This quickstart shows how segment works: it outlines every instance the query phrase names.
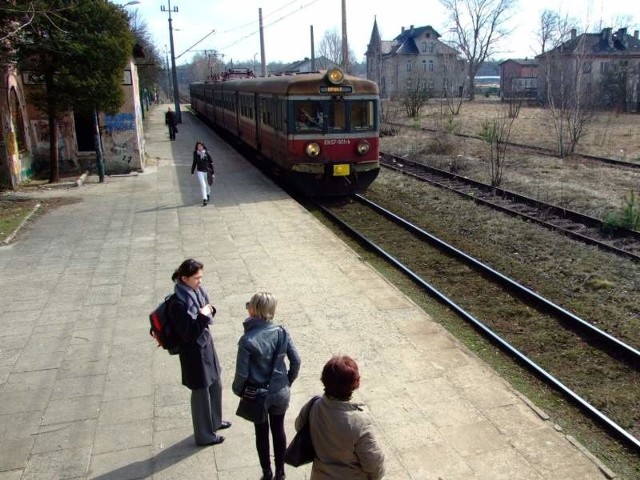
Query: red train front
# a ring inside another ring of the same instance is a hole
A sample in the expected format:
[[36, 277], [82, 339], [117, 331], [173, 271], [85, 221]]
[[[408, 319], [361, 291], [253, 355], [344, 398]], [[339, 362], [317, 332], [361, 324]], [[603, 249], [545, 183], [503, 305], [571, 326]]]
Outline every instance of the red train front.
[[213, 125], [232, 134], [251, 146], [286, 176], [288, 181], [310, 195], [342, 195], [365, 190], [379, 173], [379, 99], [377, 86], [374, 82], [344, 75], [338, 68], [325, 72], [191, 84], [191, 104], [193, 109]]

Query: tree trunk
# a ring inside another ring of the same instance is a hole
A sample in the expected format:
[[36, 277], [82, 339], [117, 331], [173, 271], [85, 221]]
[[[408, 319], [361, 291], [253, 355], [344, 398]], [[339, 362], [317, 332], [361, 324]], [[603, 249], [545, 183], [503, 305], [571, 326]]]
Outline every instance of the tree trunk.
[[470, 64], [468, 72], [469, 82], [469, 100], [471, 101], [475, 100], [475, 71], [474, 69]]
[[50, 168], [49, 183], [55, 183], [59, 182], [59, 167], [58, 144], [58, 138], [56, 124], [56, 109], [54, 99], [53, 73], [48, 71], [45, 75], [45, 80], [47, 91], [47, 110], [49, 137], [50, 159]]

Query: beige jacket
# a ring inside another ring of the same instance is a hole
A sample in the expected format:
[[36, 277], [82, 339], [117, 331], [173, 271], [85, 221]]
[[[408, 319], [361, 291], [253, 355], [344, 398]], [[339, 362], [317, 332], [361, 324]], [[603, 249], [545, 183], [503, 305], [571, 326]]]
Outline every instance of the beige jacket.
[[[323, 396], [313, 404], [310, 414], [310, 432], [316, 455], [312, 466], [311, 480], [377, 480], [383, 477], [385, 470], [383, 452], [376, 439], [371, 419], [358, 404]], [[302, 409], [295, 422], [296, 431], [304, 425], [310, 405], [308, 402]]]

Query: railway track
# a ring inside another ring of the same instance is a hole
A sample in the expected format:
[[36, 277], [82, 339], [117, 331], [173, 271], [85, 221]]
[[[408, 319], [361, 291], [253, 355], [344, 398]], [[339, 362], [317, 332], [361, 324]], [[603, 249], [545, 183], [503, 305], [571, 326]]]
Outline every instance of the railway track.
[[549, 204], [506, 190], [498, 188], [416, 162], [398, 157], [387, 153], [381, 153], [381, 165], [454, 192], [478, 203], [539, 224], [580, 241], [617, 254], [640, 261], [640, 232], [621, 228], [610, 234], [605, 233], [605, 226], [601, 220], [564, 208]]
[[[604, 163], [621, 167], [625, 167], [633, 169], [640, 169], [640, 162], [629, 162], [610, 158], [584, 154], [576, 152], [575, 156], [589, 160]], [[557, 151], [547, 148], [511, 142], [505, 142], [509, 146], [534, 151], [542, 155], [556, 157], [558, 157]], [[453, 135], [457, 137], [483, 141], [481, 138], [476, 135], [457, 133]], [[406, 124], [394, 122], [387, 122], [389, 125], [404, 128], [416, 128]], [[432, 133], [439, 133], [439, 131], [435, 129], [425, 127], [421, 127], [420, 130]]]
[[383, 257], [438, 300], [446, 305], [509, 355], [563, 395], [615, 438], [635, 452], [640, 452], [640, 417], [636, 401], [640, 392], [640, 351], [532, 291], [394, 214], [360, 196], [356, 196], [356, 202], [319, 205], [323, 212], [361, 243]]

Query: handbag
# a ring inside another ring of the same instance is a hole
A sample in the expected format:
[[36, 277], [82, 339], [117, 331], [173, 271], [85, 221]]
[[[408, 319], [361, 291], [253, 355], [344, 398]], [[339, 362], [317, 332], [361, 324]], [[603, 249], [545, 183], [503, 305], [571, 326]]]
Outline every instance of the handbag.
[[207, 171], [207, 183], [210, 185], [214, 184], [213, 183], [213, 173], [211, 171]]
[[265, 388], [249, 384], [246, 384], [244, 388], [236, 413], [239, 416], [247, 420], [257, 424], [264, 423], [267, 419], [266, 401], [268, 392], [268, 386]]
[[279, 327], [278, 334], [278, 339], [272, 362], [270, 375], [267, 384], [262, 386], [253, 384], [247, 381], [244, 387], [236, 413], [240, 417], [257, 424], [266, 422], [268, 413], [266, 403], [269, 385], [275, 366], [275, 362], [279, 355], [280, 351], [280, 330], [283, 327]]
[[310, 431], [310, 412], [313, 405], [321, 396], [316, 396], [311, 400], [309, 409], [308, 409], [305, 423], [302, 427], [296, 434], [286, 449], [284, 457], [284, 461], [289, 465], [296, 467], [298, 467], [313, 461], [315, 457], [315, 452], [311, 438]]

